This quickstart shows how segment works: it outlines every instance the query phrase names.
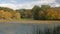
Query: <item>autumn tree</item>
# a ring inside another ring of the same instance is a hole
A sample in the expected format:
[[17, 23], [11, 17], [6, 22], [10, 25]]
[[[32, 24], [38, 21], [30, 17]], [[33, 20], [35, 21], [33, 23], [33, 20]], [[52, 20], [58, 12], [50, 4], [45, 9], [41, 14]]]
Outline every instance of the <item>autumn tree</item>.
[[1, 10], [0, 13], [0, 17], [4, 19], [9, 19], [13, 16], [12, 15], [11, 13], [6, 11], [6, 12], [3, 10]]
[[20, 19], [20, 13], [12, 9], [4, 7], [0, 7], [0, 19]]
[[15, 13], [15, 19], [20, 19], [21, 17], [19, 12]]
[[48, 11], [47, 15], [47, 19], [53, 20], [60, 19], [60, 13], [59, 9], [53, 8], [51, 8], [46, 11]]

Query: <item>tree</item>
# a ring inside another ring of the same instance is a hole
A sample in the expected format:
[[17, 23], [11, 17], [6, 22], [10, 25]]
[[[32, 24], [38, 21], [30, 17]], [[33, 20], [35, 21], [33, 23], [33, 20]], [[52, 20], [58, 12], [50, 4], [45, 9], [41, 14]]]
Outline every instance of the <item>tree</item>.
[[24, 13], [25, 14], [25, 18], [32, 18], [32, 14], [33, 16], [31, 9], [27, 9]]
[[[47, 10], [51, 7], [48, 5], [42, 5], [41, 8], [42, 13], [43, 11], [43, 16], [42, 14], [41, 19], [46, 20], [48, 18], [46, 16], [48, 12]], [[40, 14], [41, 14], [41, 13], [40, 12]]]
[[19, 19], [20, 17], [20, 13], [12, 9], [5, 7], [0, 7], [0, 19], [14, 19], [12, 18]]
[[41, 5], [42, 12], [43, 11], [45, 11], [51, 7], [48, 5]]
[[25, 11], [27, 10], [23, 9], [17, 9], [16, 11], [20, 13], [21, 18], [24, 18], [25, 16]]
[[59, 12], [60, 9], [52, 8], [51, 8], [47, 10], [48, 12], [47, 13], [47, 17], [46, 15], [47, 19], [51, 20], [55, 20], [60, 19], [60, 10]]
[[31, 9], [19, 9], [15, 11], [19, 12], [21, 14], [21, 18], [32, 18], [32, 13]]
[[18, 12], [16, 13], [15, 14], [15, 19], [20, 19], [20, 13]]
[[38, 20], [39, 20], [38, 12], [40, 11], [40, 7], [38, 6], [34, 6], [32, 10], [33, 12], [33, 19]]
[[6, 12], [3, 10], [1, 10], [0, 13], [0, 18], [3, 19], [11, 19], [12, 15], [11, 13], [6, 11]]

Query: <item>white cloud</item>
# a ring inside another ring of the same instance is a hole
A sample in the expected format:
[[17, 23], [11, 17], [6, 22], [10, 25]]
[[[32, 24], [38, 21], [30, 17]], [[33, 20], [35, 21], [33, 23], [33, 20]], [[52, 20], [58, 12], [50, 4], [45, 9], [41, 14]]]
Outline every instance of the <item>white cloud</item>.
[[15, 4], [0, 4], [0, 7], [8, 7], [13, 9], [17, 8], [13, 5]]
[[46, 4], [50, 4], [55, 2], [55, 0], [40, 0], [36, 1], [28, 2], [21, 4], [22, 3], [18, 4], [11, 4], [14, 3], [16, 3], [16, 0], [10, 0], [12, 3], [9, 3], [3, 4], [5, 3], [1, 4], [0, 5], [0, 6], [5, 7], [7, 7], [15, 9], [21, 8], [19, 9], [23, 8], [30, 9], [35, 5], [39, 5]]

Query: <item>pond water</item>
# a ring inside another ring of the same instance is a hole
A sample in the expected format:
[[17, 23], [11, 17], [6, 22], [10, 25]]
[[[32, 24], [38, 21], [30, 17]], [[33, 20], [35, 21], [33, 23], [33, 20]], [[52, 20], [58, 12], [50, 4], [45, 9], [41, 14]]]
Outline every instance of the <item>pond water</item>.
[[60, 25], [59, 23], [55, 24], [28, 24], [16, 23], [15, 24], [13, 23], [9, 24], [0, 24], [0, 34], [45, 34], [49, 33], [50, 34], [54, 34], [53, 31], [55, 28], [56, 27]]

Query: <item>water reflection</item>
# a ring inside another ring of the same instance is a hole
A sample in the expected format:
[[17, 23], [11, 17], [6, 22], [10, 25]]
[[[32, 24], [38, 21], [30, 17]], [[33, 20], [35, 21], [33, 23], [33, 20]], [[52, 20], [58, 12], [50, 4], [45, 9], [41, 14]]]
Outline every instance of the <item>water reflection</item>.
[[60, 34], [60, 24], [0, 24], [0, 34]]

